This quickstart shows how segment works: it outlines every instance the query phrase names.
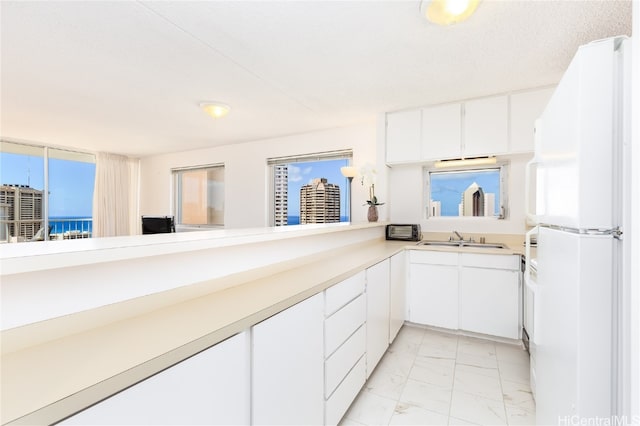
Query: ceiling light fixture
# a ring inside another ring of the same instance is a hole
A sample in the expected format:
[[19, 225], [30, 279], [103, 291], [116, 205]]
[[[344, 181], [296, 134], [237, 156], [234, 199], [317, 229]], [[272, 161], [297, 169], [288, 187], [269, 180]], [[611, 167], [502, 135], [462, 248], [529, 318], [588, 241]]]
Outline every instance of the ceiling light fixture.
[[231, 108], [227, 105], [222, 103], [214, 102], [203, 102], [199, 104], [199, 105], [205, 112], [213, 118], [220, 118], [226, 116], [229, 112]]
[[435, 162], [435, 167], [440, 168], [459, 167], [472, 166], [487, 165], [496, 164], [497, 160], [496, 157], [476, 157], [474, 158], [461, 159], [447, 160], [443, 160]]
[[439, 25], [449, 25], [464, 21], [470, 17], [474, 12], [479, 4], [480, 0], [422, 0], [421, 5], [421, 11], [428, 20]]

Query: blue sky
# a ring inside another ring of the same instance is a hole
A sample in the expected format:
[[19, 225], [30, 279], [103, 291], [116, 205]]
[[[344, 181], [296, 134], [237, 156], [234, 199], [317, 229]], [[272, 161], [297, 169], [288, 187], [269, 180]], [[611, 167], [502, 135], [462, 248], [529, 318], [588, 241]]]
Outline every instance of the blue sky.
[[288, 197], [289, 209], [288, 214], [291, 216], [299, 216], [299, 199], [301, 187], [309, 183], [315, 178], [326, 178], [329, 183], [340, 185], [341, 205], [341, 216], [347, 216], [347, 204], [345, 199], [348, 180], [341, 174], [340, 167], [348, 165], [349, 161], [345, 159], [341, 160], [329, 160], [313, 162], [308, 162], [290, 163], [288, 169]]
[[[95, 173], [95, 164], [57, 159], [49, 159], [49, 217], [62, 217], [66, 216], [79, 217], [92, 217], [93, 192]], [[0, 153], [0, 184], [14, 184], [27, 185], [39, 190], [44, 190], [44, 157], [31, 156], [8, 153]]]
[[458, 216], [458, 205], [461, 199], [461, 195], [468, 186], [475, 182], [483, 189], [484, 193], [495, 193], [495, 211], [500, 212], [500, 170], [487, 171], [467, 172], [463, 173], [457, 172], [437, 172], [431, 173], [431, 199], [435, 201], [441, 201], [441, 212], [442, 216]]

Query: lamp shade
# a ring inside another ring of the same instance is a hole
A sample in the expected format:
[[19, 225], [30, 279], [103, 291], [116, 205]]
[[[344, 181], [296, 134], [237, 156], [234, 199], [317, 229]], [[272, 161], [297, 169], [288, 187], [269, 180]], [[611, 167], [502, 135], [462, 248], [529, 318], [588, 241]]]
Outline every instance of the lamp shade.
[[344, 166], [340, 168], [342, 175], [347, 178], [352, 178], [356, 176], [357, 174], [357, 168], [352, 166]]

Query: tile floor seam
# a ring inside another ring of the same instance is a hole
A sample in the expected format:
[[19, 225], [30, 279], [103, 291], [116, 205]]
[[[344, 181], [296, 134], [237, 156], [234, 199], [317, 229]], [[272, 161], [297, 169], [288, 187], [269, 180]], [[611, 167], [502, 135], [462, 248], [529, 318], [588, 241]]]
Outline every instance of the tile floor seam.
[[452, 386], [451, 395], [449, 403], [449, 407], [447, 424], [449, 425], [451, 422], [451, 416], [452, 418], [451, 412], [453, 404], [453, 396], [455, 384], [455, 377], [457, 366], [457, 356], [458, 352], [459, 336], [457, 336], [456, 341], [456, 347], [455, 354], [456, 352], [456, 357], [454, 361], [453, 377], [452, 379], [453, 381]]
[[[505, 416], [505, 422], [508, 426], [510, 424], [506, 405], [504, 390], [503, 387], [503, 383], [502, 374], [500, 368], [500, 364], [501, 363], [497, 362], [498, 368], [498, 374], [501, 392], [503, 397], [503, 408]], [[497, 349], [496, 347], [496, 351], [497, 353]]]

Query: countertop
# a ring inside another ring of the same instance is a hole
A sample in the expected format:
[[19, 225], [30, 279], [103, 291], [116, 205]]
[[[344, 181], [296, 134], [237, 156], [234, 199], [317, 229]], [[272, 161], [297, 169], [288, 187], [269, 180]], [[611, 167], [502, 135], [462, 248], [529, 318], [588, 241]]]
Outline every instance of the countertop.
[[[2, 388], [2, 423], [29, 424], [53, 423], [71, 414], [223, 340], [405, 249], [494, 254], [521, 254], [516, 250], [419, 246], [414, 243], [380, 240], [350, 245], [324, 253], [308, 256], [224, 278], [227, 282], [222, 290], [218, 278], [50, 320], [11, 329], [2, 333], [3, 352], [1, 364]], [[37, 335], [54, 333], [77, 321], [89, 324], [96, 322], [97, 327], [30, 346], [22, 344]], [[104, 325], [105, 318], [118, 317], [117, 312], [137, 309], [144, 313]], [[148, 306], [163, 306], [150, 312]], [[259, 238], [271, 238], [267, 232]], [[170, 300], [181, 300], [171, 305]], [[15, 346], [15, 351], [5, 350]]]

